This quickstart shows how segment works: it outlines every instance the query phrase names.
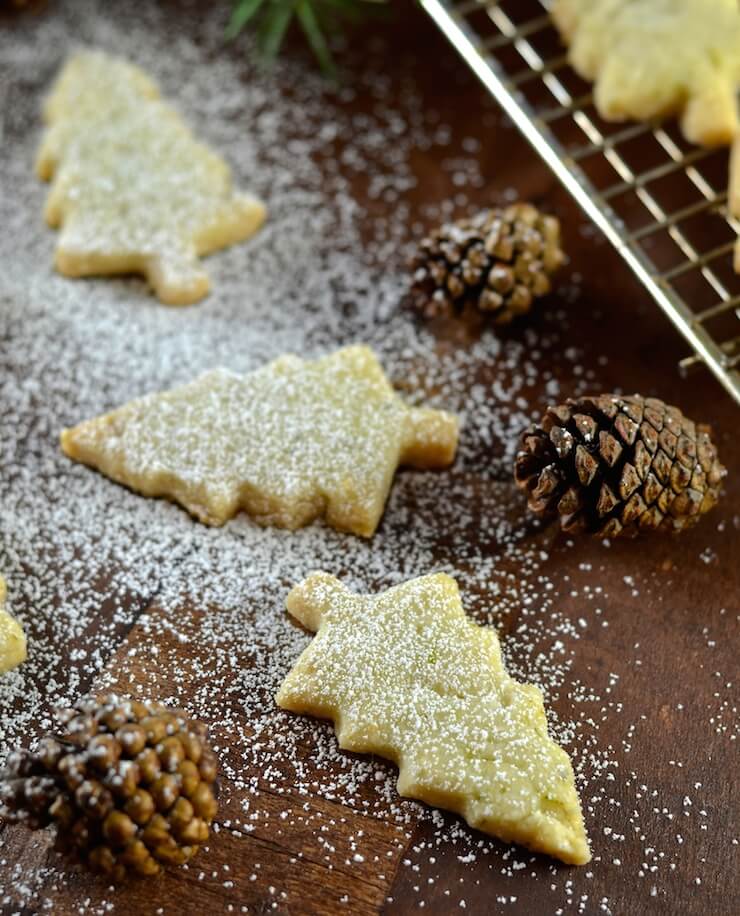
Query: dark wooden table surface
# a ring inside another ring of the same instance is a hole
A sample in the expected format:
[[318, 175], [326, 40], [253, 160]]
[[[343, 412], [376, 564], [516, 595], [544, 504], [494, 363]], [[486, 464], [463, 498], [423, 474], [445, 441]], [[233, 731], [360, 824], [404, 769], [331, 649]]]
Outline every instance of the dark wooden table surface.
[[[556, 335], [559, 351], [549, 367], [563, 394], [574, 388], [579, 367], [590, 367], [599, 390], [639, 391], [680, 405], [689, 416], [712, 424], [728, 474], [723, 505], [682, 538], [604, 544], [589, 540], [572, 541], [534, 524], [526, 539], [547, 553], [539, 573], [551, 584], [551, 605], [574, 624], [561, 637], [572, 658], [569, 682], [592, 692], [589, 705], [556, 684], [550, 692], [552, 708], [563, 721], [579, 720], [580, 743], [569, 748], [579, 763], [594, 861], [577, 870], [494, 843], [475, 851], [479, 838], [444, 814], [442, 825], [424, 817], [401, 826], [391, 817], [368, 817], [335, 799], [261, 787], [259, 802], [274, 818], [260, 820], [253, 831], [227, 829], [246, 794], [225, 780], [219, 830], [193, 868], [111, 890], [106, 883], [71, 870], [64, 879], [46, 837], [0, 824], [0, 909], [4, 913], [103, 911], [108, 902], [121, 914], [224, 912], [353, 913], [492, 913], [733, 914], [740, 912], [737, 713], [738, 613], [740, 607], [740, 412], [707, 372], [680, 379], [675, 366], [687, 348], [607, 244], [586, 226], [580, 213], [529, 147], [502, 118], [422, 12], [408, 6], [395, 23], [370, 27], [346, 51], [351, 80], [353, 61], [366, 54], [399, 96], [413, 90], [449, 129], [453, 148], [462, 137], [478, 158], [483, 183], [468, 200], [499, 200], [510, 187], [560, 214], [571, 262], [546, 309], [501, 336], [527, 344], [529, 334]], [[118, 647], [103, 662], [108, 681], [126, 689], [169, 682], [185, 704], [192, 686], [180, 674], [202, 648], [158, 633], [159, 655], [131, 651], [147, 643], [159, 612], [156, 586], [136, 614], [146, 612], [146, 624], [121, 627]], [[412, 225], [428, 225], [428, 208], [458, 194], [446, 146], [414, 152], [417, 186], [404, 190], [404, 238]], [[488, 473], [483, 446], [476, 467], [467, 470], [467, 485], [477, 506], [493, 499], [525, 512], [508, 476]], [[517, 671], [538, 681], [537, 653], [518, 649], [517, 631], [536, 608], [513, 610], [496, 622]], [[458, 528], [450, 521], [451, 535], [438, 537], [438, 560], [476, 555], [477, 525]], [[468, 346], [480, 330], [439, 320], [433, 327], [441, 349]], [[374, 108], [373, 86], [363, 81], [339, 105], [354, 115]], [[485, 549], [510, 572], [513, 590], [520, 575], [516, 556], [494, 538]], [[360, 175], [355, 190], [369, 223], [385, 210]], [[545, 374], [530, 381], [527, 410], [539, 411], [549, 398]], [[329, 861], [316, 852], [321, 826], [337, 855]], [[484, 387], [496, 385], [498, 371], [494, 364], [479, 375]], [[362, 831], [362, 862], [350, 855], [357, 832]], [[20, 371], [7, 351], [0, 359], [1, 371]], [[197, 29], [197, 17], [182, 14], [179, 27]], [[101, 627], [106, 622], [106, 584], [101, 582]], [[14, 606], [27, 621], [34, 612], [30, 602]], [[464, 842], [439, 841], [440, 830], [451, 836], [468, 835]], [[54, 2], [43, 10], [20, 15], [55, 16]], [[311, 766], [312, 747], [304, 748], [304, 764]], [[168, 4], [174, 14], [192, 4]], [[218, 717], [208, 723], [221, 739]], [[558, 653], [552, 639], [541, 652]], [[14, 28], [14, 19], [6, 16], [1, 28]], [[23, 890], [35, 881], [33, 896]]]

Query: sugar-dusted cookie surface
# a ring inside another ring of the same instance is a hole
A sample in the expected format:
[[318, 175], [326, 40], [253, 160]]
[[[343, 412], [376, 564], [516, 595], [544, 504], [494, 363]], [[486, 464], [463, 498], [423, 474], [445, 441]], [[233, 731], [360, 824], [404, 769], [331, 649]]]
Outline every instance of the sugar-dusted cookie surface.
[[729, 145], [738, 129], [737, 92], [740, 82], [740, 13], [737, 0], [555, 0], [553, 17], [565, 40], [569, 43], [571, 63], [582, 76], [595, 82], [595, 98], [597, 109], [604, 118], [619, 120], [629, 118], [644, 120], [675, 114], [680, 115], [683, 132], [689, 141], [705, 145]]
[[4, 579], [0, 576], [0, 676], [26, 660], [26, 639], [20, 624], [4, 608], [6, 596], [6, 587]]
[[163, 393], [149, 395], [62, 433], [62, 449], [71, 457], [148, 496], [164, 496], [179, 502], [205, 524], [221, 525], [242, 508], [262, 524], [294, 529], [323, 516], [335, 528], [368, 537], [375, 532], [398, 464], [422, 468], [445, 467], [454, 460], [459, 424], [453, 415], [437, 410], [408, 407], [392, 388], [371, 349], [354, 345], [312, 362], [286, 355], [254, 372], [242, 376], [223, 369], [208, 372], [191, 383]]
[[399, 765], [398, 793], [460, 813], [472, 827], [576, 865], [589, 861], [590, 854], [571, 765], [567, 754], [549, 738], [540, 690], [513, 680], [503, 666], [498, 638], [493, 628], [479, 627], [465, 616], [455, 580], [443, 574], [426, 576], [406, 582], [376, 596], [354, 594], [327, 573], [314, 573], [292, 590], [287, 598], [287, 610], [316, 635], [282, 683], [276, 699], [281, 708], [333, 720], [340, 746], [350, 751], [376, 753]]
[[234, 191], [229, 166], [212, 150], [196, 140], [178, 113], [160, 98], [156, 84], [140, 69], [116, 57], [94, 50], [74, 54], [66, 63], [45, 104], [44, 115], [47, 127], [36, 161], [39, 177], [53, 181], [44, 212], [49, 225], [61, 228], [54, 259], [57, 269], [68, 277], [136, 272], [146, 276], [161, 301], [170, 304], [189, 304], [202, 298], [209, 290], [209, 277], [200, 265], [198, 257], [251, 236], [265, 220], [265, 206], [254, 197]]

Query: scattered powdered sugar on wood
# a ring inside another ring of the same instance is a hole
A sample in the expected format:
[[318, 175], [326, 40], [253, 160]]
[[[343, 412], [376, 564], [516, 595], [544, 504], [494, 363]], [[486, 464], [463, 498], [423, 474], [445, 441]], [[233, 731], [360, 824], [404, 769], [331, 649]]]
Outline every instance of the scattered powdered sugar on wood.
[[[709, 825], [699, 775], [672, 761], [685, 803], [661, 797], [630, 757], [653, 703], [626, 711], [620, 700], [620, 678], [637, 675], [649, 649], [634, 639], [629, 660], [616, 672], [594, 665], [587, 684], [572, 676], [574, 654], [589, 649], [609, 625], [608, 607], [640, 597], [659, 602], [660, 582], [639, 582], [609, 596], [599, 586], [603, 568], [579, 569], [579, 546], [559, 541], [528, 517], [510, 476], [517, 434], [544, 406], [533, 390], [544, 379], [549, 400], [599, 387], [598, 366], [582, 367], [579, 352], [562, 346], [578, 284], [566, 276], [548, 315], [519, 336], [439, 320], [425, 327], [399, 306], [406, 291], [403, 261], [420, 230], [476, 204], [481, 183], [475, 138], [454, 138], [420, 95], [410, 67], [398, 108], [390, 105], [391, 87], [372, 67], [352, 75], [354, 89], [329, 90], [311, 72], [285, 63], [268, 75], [222, 49], [222, 21], [201, 22], [197, 42], [174, 28], [156, 4], [131, 13], [70, 1], [54, 15], [0, 34], [2, 73], [3, 192], [0, 196], [0, 571], [8, 580], [10, 604], [29, 636], [29, 661], [0, 684], [0, 763], [13, 745], [31, 743], [51, 726], [50, 710], [89, 689], [109, 686], [179, 704], [209, 723], [224, 775], [217, 845], [229, 835], [288, 838], [298, 832], [326, 866], [380, 872], [383, 858], [414, 888], [421, 906], [432, 893], [463, 909], [473, 860], [511, 879], [512, 892], [496, 900], [503, 909], [522, 897], [520, 874], [552, 887], [553, 911], [616, 912], [614, 901], [587, 895], [593, 870], [574, 877], [521, 851], [487, 841], [450, 816], [397, 797], [393, 766], [339, 751], [330, 725], [279, 711], [273, 695], [309, 639], [285, 614], [288, 588], [315, 568], [327, 569], [356, 591], [374, 592], [430, 571], [447, 571], [458, 579], [465, 609], [476, 621], [498, 627], [509, 673], [543, 689], [553, 735], [572, 755], [594, 851], [594, 869], [630, 867], [644, 876], [646, 894], [664, 895], [677, 862], [701, 848], [686, 838]], [[147, 393], [173, 387], [217, 366], [247, 373], [285, 352], [313, 358], [350, 343], [370, 344], [404, 399], [460, 413], [464, 426], [457, 463], [450, 472], [399, 472], [377, 534], [368, 542], [317, 524], [294, 533], [258, 527], [242, 514], [221, 529], [206, 529], [176, 506], [138, 496], [64, 457], [57, 444], [60, 430]], [[41, 101], [68, 49], [85, 43], [128, 56], [151, 74], [197, 132], [231, 163], [237, 184], [253, 189], [267, 203], [271, 217], [258, 237], [206, 260], [214, 291], [201, 306], [175, 311], [159, 305], [139, 279], [69, 281], [52, 272], [53, 236], [40, 219], [47, 189], [32, 176]], [[0, 906], [53, 907], [53, 887], [65, 881], [62, 862], [48, 863], [44, 837], [36, 837], [26, 858], [39, 864], [20, 873], [12, 860], [14, 830], [0, 833]], [[414, 210], [405, 195], [414, 185], [417, 153], [449, 146], [445, 167], [460, 191], [455, 200]], [[190, 875], [233, 887], [237, 913], [240, 888], [253, 882], [281, 907], [292, 895], [264, 860], [249, 874], [200, 874], [200, 857], [189, 868]], [[735, 740], [736, 719], [727, 672], [716, 672], [716, 707], [704, 711], [716, 740]], [[622, 747], [603, 746], [598, 730], [605, 719], [624, 721]], [[348, 840], [336, 813], [366, 815], [368, 827]], [[115, 892], [97, 888], [83, 908], [101, 913], [115, 904]], [[710, 625], [699, 648], [709, 667], [715, 630]], [[602, 555], [629, 568], [629, 554], [613, 548]], [[373, 99], [361, 113], [351, 106], [356, 93]], [[676, 719], [688, 713], [678, 700], [666, 714]]]

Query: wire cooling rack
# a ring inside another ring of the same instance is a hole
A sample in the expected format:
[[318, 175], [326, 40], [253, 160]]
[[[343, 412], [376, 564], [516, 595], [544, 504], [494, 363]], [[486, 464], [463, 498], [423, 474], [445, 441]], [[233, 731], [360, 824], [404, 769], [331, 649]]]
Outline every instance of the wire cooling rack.
[[732, 253], [740, 226], [727, 212], [727, 150], [706, 150], [688, 145], [674, 124], [606, 123], [596, 114], [591, 87], [575, 74], [549, 15], [550, 0], [420, 0], [425, 9], [591, 219], [601, 229], [694, 350], [679, 366], [685, 372], [703, 364], [710, 368], [729, 393], [740, 403], [740, 278], [733, 272]]

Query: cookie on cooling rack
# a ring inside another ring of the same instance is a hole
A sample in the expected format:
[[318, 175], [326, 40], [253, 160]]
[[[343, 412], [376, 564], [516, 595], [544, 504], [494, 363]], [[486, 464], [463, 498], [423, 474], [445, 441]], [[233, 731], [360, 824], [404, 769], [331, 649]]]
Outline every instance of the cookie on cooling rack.
[[736, 94], [740, 83], [740, 17], [737, 0], [642, 0], [638, 3], [625, 0], [556, 0], [552, 12], [555, 23], [570, 48], [570, 62], [580, 75], [595, 82], [595, 104], [600, 115], [607, 120], [637, 119], [642, 121], [678, 114], [684, 135], [689, 141], [708, 146], [730, 144], [739, 128]]

